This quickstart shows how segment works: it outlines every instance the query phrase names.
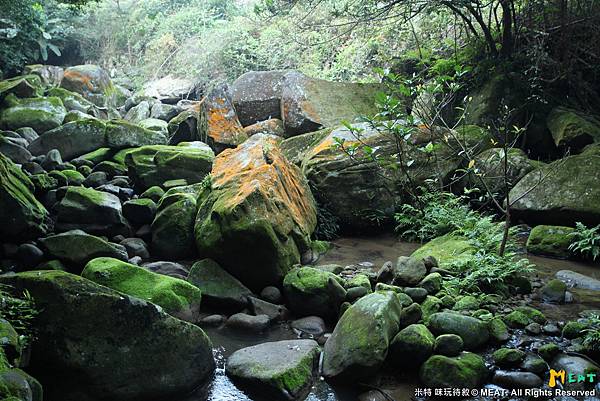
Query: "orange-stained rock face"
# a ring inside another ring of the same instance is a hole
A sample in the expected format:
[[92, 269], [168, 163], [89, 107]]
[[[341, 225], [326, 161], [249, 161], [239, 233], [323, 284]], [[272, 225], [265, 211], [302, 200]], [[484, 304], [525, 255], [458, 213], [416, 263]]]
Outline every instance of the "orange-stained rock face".
[[201, 201], [195, 227], [197, 245], [201, 256], [213, 258], [251, 289], [259, 290], [268, 285], [278, 284], [293, 265], [300, 262], [300, 255], [310, 247], [310, 237], [316, 226], [316, 209], [314, 200], [306, 181], [298, 168], [287, 160], [279, 148], [279, 137], [259, 134], [252, 137], [235, 149], [228, 149], [219, 154], [212, 165], [212, 191]]
[[224, 149], [237, 146], [248, 138], [237, 116], [235, 109], [231, 100], [231, 95], [228, 87], [225, 83], [216, 87], [207, 97], [203, 103], [207, 121], [207, 135], [209, 139], [209, 143], [217, 153]]
[[112, 101], [110, 93], [114, 89], [110, 77], [107, 72], [98, 66], [94, 65], [81, 65], [70, 67], [65, 70], [63, 78], [61, 82], [61, 87], [68, 90], [78, 93], [99, 106], [106, 106], [107, 103]]
[[243, 144], [239, 148], [226, 150], [215, 159], [212, 172], [213, 182], [213, 189], [226, 188], [230, 196], [223, 200], [225, 207], [233, 209], [254, 194], [259, 194], [264, 200], [266, 206], [275, 206], [269, 211], [273, 219], [282, 223], [290, 217], [302, 230], [305, 234], [310, 235], [316, 225], [316, 212], [312, 195], [299, 169], [288, 161], [281, 152], [278, 145], [278, 139], [272, 136], [259, 135]]

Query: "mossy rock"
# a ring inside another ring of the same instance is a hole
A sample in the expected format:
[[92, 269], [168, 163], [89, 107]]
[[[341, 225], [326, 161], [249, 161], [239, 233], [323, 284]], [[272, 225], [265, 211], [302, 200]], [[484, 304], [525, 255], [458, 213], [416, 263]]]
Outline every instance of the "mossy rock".
[[492, 356], [495, 364], [502, 368], [507, 368], [517, 366], [525, 357], [525, 352], [517, 349], [505, 348], [500, 348], [494, 352]]
[[259, 398], [267, 396], [269, 400], [279, 400], [286, 401], [292, 399], [303, 399], [308, 395], [316, 374], [320, 352], [318, 345], [314, 340], [289, 340], [285, 341], [269, 342], [241, 349], [235, 352], [228, 358], [226, 366], [226, 374], [235, 382], [251, 394], [258, 394]]
[[165, 182], [177, 179], [185, 179], [187, 184], [199, 183], [210, 173], [215, 154], [207, 145], [199, 146], [178, 146], [154, 145], [152, 146], [143, 146], [137, 149], [130, 150], [125, 153], [124, 161], [129, 170], [129, 175], [138, 189], [142, 191], [154, 186], [164, 187]]
[[441, 274], [435, 272], [429, 274], [419, 283], [419, 287], [424, 288], [430, 294], [437, 294], [442, 287], [443, 281]]
[[424, 385], [431, 388], [478, 388], [484, 383], [488, 376], [489, 372], [482, 357], [476, 354], [465, 352], [455, 357], [450, 357], [439, 355], [435, 355], [429, 358], [422, 366], [420, 372], [420, 378]]
[[426, 321], [428, 320], [430, 316], [438, 312], [443, 308], [443, 304], [441, 300], [434, 296], [428, 295], [422, 303], [421, 305], [423, 320]]
[[[31, 354], [30, 369], [37, 372], [37, 377], [42, 383], [48, 398], [69, 401], [88, 399], [127, 400], [154, 397], [172, 399], [191, 392], [208, 381], [215, 368], [211, 342], [201, 329], [196, 326], [174, 318], [161, 311], [157, 306], [138, 298], [131, 297], [76, 275], [57, 271], [35, 271], [0, 277], [0, 283], [10, 285], [17, 294], [27, 290], [35, 300], [36, 306], [40, 312], [35, 321], [36, 337]], [[128, 352], [115, 352], [115, 347]], [[89, 381], [89, 377], [94, 377], [93, 383]]]
[[539, 324], [544, 324], [547, 320], [545, 316], [542, 312], [537, 309], [531, 307], [525, 306], [520, 306], [516, 308], [516, 310], [524, 314], [532, 321]]
[[539, 225], [533, 228], [527, 241], [527, 250], [529, 253], [549, 256], [561, 258], [568, 258], [570, 254], [569, 247], [573, 241], [572, 233], [576, 230], [570, 227], [557, 226]]
[[107, 147], [106, 138], [106, 123], [99, 120], [77, 120], [79, 121], [70, 122], [45, 133], [31, 143], [29, 147], [30, 152], [35, 155], [44, 155], [53, 149], [59, 150], [63, 160], [70, 160], [74, 158], [102, 148]]
[[453, 308], [453, 310], [457, 311], [472, 310], [472, 311], [477, 310], [480, 306], [480, 301], [476, 297], [469, 295], [468, 296], [464, 296], [458, 299], [455, 304]]
[[479, 348], [488, 342], [489, 338], [489, 331], [486, 323], [476, 318], [449, 312], [441, 312], [431, 315], [427, 323], [428, 328], [436, 335], [447, 334], [455, 334], [460, 336], [463, 340], [466, 349], [470, 350]]
[[589, 144], [600, 141], [600, 121], [592, 116], [579, 112], [575, 110], [562, 107], [556, 107], [550, 113], [547, 118], [546, 122], [554, 140], [555, 145], [560, 148], [568, 148], [576, 152]]
[[284, 140], [280, 145], [283, 153], [289, 161], [299, 166], [300, 166], [308, 151], [314, 147], [326, 137], [333, 130], [330, 128], [321, 130], [291, 137]]
[[84, 266], [93, 259], [100, 257], [110, 257], [118, 259], [122, 261], [127, 261], [128, 255], [126, 250], [123, 246], [109, 242], [102, 238], [90, 235], [80, 230], [74, 230], [50, 236], [39, 240], [41, 245], [50, 257], [56, 258], [67, 263], [71, 268], [73, 273], [80, 273]]
[[454, 265], [458, 264], [470, 258], [477, 250], [470, 244], [467, 239], [456, 234], [450, 233], [432, 240], [413, 252], [411, 256], [417, 259], [422, 259], [431, 256], [435, 257], [441, 268], [452, 269]]
[[196, 254], [194, 231], [194, 227], [197, 211], [197, 198], [206, 190], [200, 183], [196, 185], [177, 187], [167, 191], [158, 203], [156, 215], [151, 225], [152, 231], [152, 249], [156, 254], [166, 258], [181, 259], [192, 257]]
[[[419, 365], [429, 358], [432, 354], [435, 343], [435, 338], [426, 326], [421, 324], [412, 324], [400, 331], [393, 339], [390, 346], [390, 356], [392, 363], [406, 367], [414, 368], [415, 364]], [[409, 360], [411, 364], [407, 364]]]
[[461, 337], [457, 335], [453, 334], [444, 334], [439, 336], [435, 339], [434, 352], [436, 354], [452, 357], [458, 356], [462, 352], [464, 347], [464, 343]]
[[570, 321], [565, 324], [562, 331], [562, 337], [569, 339], [573, 339], [581, 337], [585, 334], [584, 331], [589, 328], [589, 325], [585, 323], [576, 321]]
[[316, 315], [328, 319], [335, 319], [338, 315], [339, 307], [346, 297], [346, 291], [344, 288], [345, 281], [334, 274], [310, 267], [302, 267], [291, 270], [285, 277], [283, 281], [283, 291], [291, 310], [295, 313], [301, 316], [305, 316]]
[[[600, 199], [600, 186], [596, 184], [600, 181], [600, 145], [596, 144], [587, 147], [583, 153], [558, 160], [529, 173], [513, 187], [510, 193], [510, 199], [518, 199], [512, 209], [513, 217], [524, 221], [530, 224], [549, 224], [567, 226], [574, 226], [576, 222], [582, 222], [590, 227], [600, 223], [600, 203], [596, 200]], [[537, 185], [543, 176], [543, 185]]]
[[551, 280], [543, 286], [540, 292], [543, 300], [550, 303], [562, 303], [565, 301], [565, 297], [567, 289], [567, 285], [562, 281], [558, 279]]
[[29, 177], [35, 188], [35, 194], [39, 196], [46, 194], [49, 190], [57, 189], [59, 186], [59, 181], [55, 178], [46, 173], [40, 174], [35, 174]]
[[85, 177], [79, 172], [75, 170], [67, 170], [69, 169], [61, 171], [64, 176], [66, 177], [67, 181], [67, 185], [74, 186], [78, 186], [82, 185], [82, 184], [85, 179]]
[[103, 257], [91, 260], [85, 267], [81, 275], [90, 280], [123, 293], [147, 300], [164, 308], [167, 313], [192, 322], [196, 321], [200, 309], [201, 291], [195, 286], [183, 280], [151, 272], [142, 268], [117, 259]]
[[368, 294], [369, 293], [373, 292], [372, 291], [371, 283], [369, 278], [370, 277], [363, 273], [358, 273], [360, 274], [357, 274], [353, 277], [345, 281], [345, 288], [347, 289], [355, 287], [362, 287], [366, 289]]
[[34, 98], [18, 99], [12, 94], [5, 98], [5, 107], [0, 113], [0, 128], [12, 131], [24, 127], [31, 127], [38, 133], [43, 133], [55, 128], [62, 124], [66, 114], [66, 110], [59, 98], [52, 97], [44, 98]]
[[200, 257], [212, 258], [252, 290], [258, 291], [269, 285], [278, 285], [293, 266], [300, 263], [300, 255], [310, 249], [311, 236], [316, 226], [316, 208], [312, 193], [300, 170], [286, 159], [278, 148], [278, 137], [259, 134], [253, 136], [235, 149], [228, 149], [216, 157], [211, 174], [211, 192], [206, 191], [199, 200], [199, 207], [195, 227], [196, 243]]
[[65, 89], [56, 87], [58, 88], [52, 88], [48, 90], [48, 95], [55, 97], [60, 98], [64, 106], [69, 112], [74, 111], [80, 112], [88, 114], [94, 111], [95, 105], [89, 101], [79, 94]]
[[490, 336], [493, 340], [499, 343], [506, 342], [510, 337], [507, 326], [502, 319], [498, 318], [492, 318], [488, 323], [489, 330]]
[[52, 226], [52, 221], [48, 212], [41, 203], [39, 203], [33, 194], [35, 187], [28, 177], [22, 172], [20, 168], [4, 155], [0, 153], [0, 210], [2, 210], [2, 217], [0, 217], [0, 236], [14, 240], [24, 240], [33, 239], [44, 235], [49, 232]]
[[64, 231], [75, 229], [81, 229], [91, 234], [112, 236], [120, 234], [128, 235], [130, 229], [128, 223], [122, 215], [122, 210], [121, 203], [118, 197], [109, 193], [95, 190], [90, 188], [78, 187], [68, 187], [64, 196], [56, 207], [57, 215], [57, 227]]
[[560, 348], [557, 344], [553, 343], [548, 343], [550, 344], [545, 344], [539, 347], [538, 350], [538, 354], [547, 362], [549, 362], [553, 360], [555, 356], [559, 354], [560, 352]]
[[253, 295], [252, 292], [215, 262], [209, 259], [204, 259], [193, 264], [190, 270], [187, 280], [201, 290], [204, 303], [221, 309], [233, 307], [241, 308], [248, 304], [248, 297]]
[[43, 84], [39, 76], [30, 74], [29, 74], [0, 81], [0, 99], [10, 94], [14, 94], [17, 98], [28, 98], [39, 97], [43, 95]]
[[391, 292], [376, 292], [361, 298], [344, 313], [338, 322], [331, 336], [325, 344], [323, 355], [323, 375], [327, 378], [351, 379], [365, 378], [374, 374], [383, 364], [387, 356], [389, 346], [393, 338], [398, 333], [401, 307], [395, 294]]

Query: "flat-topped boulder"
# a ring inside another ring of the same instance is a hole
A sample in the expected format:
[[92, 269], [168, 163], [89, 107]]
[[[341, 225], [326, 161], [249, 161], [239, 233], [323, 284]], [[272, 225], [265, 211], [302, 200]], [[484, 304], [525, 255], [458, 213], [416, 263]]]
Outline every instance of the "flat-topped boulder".
[[237, 148], [224, 151], [215, 160], [211, 174], [211, 191], [207, 191], [199, 200], [199, 208], [195, 228], [197, 248], [201, 256], [213, 259], [253, 290], [259, 290], [269, 285], [278, 284], [293, 265], [300, 262], [300, 255], [309, 248], [311, 235], [316, 225], [316, 208], [310, 189], [299, 169], [286, 159], [279, 148], [277, 137], [258, 134], [252, 137]]
[[125, 156], [125, 163], [128, 168], [128, 173], [134, 184], [139, 190], [144, 190], [154, 186], [159, 186], [165, 188], [165, 182], [184, 179], [186, 184], [193, 184], [201, 182], [211, 170], [214, 157], [213, 151], [205, 144], [201, 142], [193, 142], [191, 143], [183, 143], [178, 146], [161, 145], [145, 146], [127, 152]]
[[0, 129], [15, 130], [24, 127], [30, 127], [40, 134], [44, 132], [48, 131], [61, 125], [65, 117], [67, 112], [60, 98], [54, 97], [49, 97], [27, 98], [19, 99], [11, 93], [4, 100], [4, 108], [0, 113]]
[[551, 133], [556, 146], [560, 148], [569, 148], [573, 152], [577, 152], [584, 148], [586, 145], [600, 141], [600, 120], [584, 113], [572, 109], [561, 107], [556, 107], [551, 111], [546, 120], [547, 126]]
[[75, 275], [58, 271], [33, 271], [0, 278], [0, 283], [13, 286], [15, 293], [22, 294], [26, 289], [35, 300], [40, 312], [35, 320], [36, 340], [33, 345], [29, 370], [41, 381], [46, 398], [73, 401], [102, 399], [120, 401], [132, 401], [152, 399], [179, 399], [210, 380], [215, 367], [210, 340], [201, 329], [194, 325], [172, 317], [147, 301], [129, 296]]
[[371, 115], [376, 112], [375, 103], [375, 95], [384, 90], [384, 86], [380, 84], [372, 84], [333, 82], [312, 78], [296, 71], [292, 71], [285, 74], [282, 85], [281, 100], [281, 113], [285, 126], [287, 136], [291, 136], [315, 131], [325, 127], [334, 127], [340, 125], [343, 121], [354, 122], [360, 117]]
[[284, 341], [269, 342], [241, 349], [233, 353], [227, 360], [226, 371], [227, 375], [251, 394], [256, 394], [260, 397], [267, 397], [271, 400], [302, 400], [308, 395], [316, 374], [320, 352], [317, 342], [313, 340], [288, 340]]
[[30, 152], [35, 155], [44, 155], [53, 148], [59, 150], [64, 160], [69, 160], [101, 148], [120, 149], [149, 145], [166, 144], [166, 138], [162, 133], [146, 129], [141, 127], [121, 120], [105, 121], [94, 119], [84, 119], [67, 123], [42, 135], [33, 141], [29, 148]]

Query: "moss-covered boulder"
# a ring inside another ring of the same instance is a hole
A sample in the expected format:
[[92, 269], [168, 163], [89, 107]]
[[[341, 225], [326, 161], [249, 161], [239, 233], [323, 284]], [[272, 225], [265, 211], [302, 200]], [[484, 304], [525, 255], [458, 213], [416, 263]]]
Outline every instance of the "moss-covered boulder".
[[114, 102], [115, 89], [108, 73], [100, 67], [96, 65], [87, 64], [66, 68], [61, 84], [62, 88], [78, 93], [98, 106], [111, 106]]
[[253, 290], [259, 290], [269, 285], [278, 284], [293, 265], [300, 262], [300, 255], [310, 248], [310, 236], [316, 227], [316, 207], [310, 190], [301, 172], [284, 157], [279, 149], [277, 137], [259, 134], [252, 137], [236, 149], [223, 151], [215, 160], [211, 174], [212, 180], [211, 190], [205, 192], [199, 200], [199, 209], [195, 226], [196, 244], [201, 256], [213, 259]]
[[153, 252], [162, 257], [176, 259], [183, 259], [191, 257], [196, 254], [194, 231], [197, 209], [197, 198], [206, 190], [200, 183], [195, 185], [178, 187], [168, 190], [158, 203], [156, 215], [151, 225], [152, 233], [152, 241], [151, 245]]
[[35, 379], [23, 371], [14, 367], [10, 357], [5, 354], [2, 348], [0, 348], [0, 399], [7, 401], [43, 401], [43, 390], [41, 384]]
[[549, 224], [571, 226], [579, 221], [592, 226], [600, 223], [600, 185], [600, 145], [588, 146], [582, 154], [567, 157], [544, 166], [527, 174], [510, 192], [510, 199], [518, 199], [512, 208], [513, 216], [530, 224]]
[[[398, 189], [408, 185], [406, 175], [399, 169], [383, 169], [374, 159], [397, 159], [398, 148], [390, 133], [375, 129], [369, 123], [358, 123], [353, 126], [360, 131], [360, 143], [356, 133], [344, 126], [334, 128], [319, 142], [304, 153], [302, 168], [315, 192], [318, 201], [340, 220], [340, 224], [345, 228], [364, 229], [380, 227], [381, 219], [391, 221], [398, 204], [410, 200], [405, 193]], [[412, 181], [411, 185], [425, 185], [426, 181], [433, 178], [443, 182], [449, 182], [454, 173], [461, 165], [463, 161], [454, 149], [458, 146], [452, 138], [447, 142], [437, 140], [444, 135], [444, 131], [435, 133], [424, 128], [416, 130], [408, 142], [400, 143], [405, 153], [404, 158], [413, 162], [405, 168], [409, 173]], [[463, 126], [456, 130], [450, 138], [459, 137], [470, 147], [479, 151], [490, 147], [489, 133], [478, 127]], [[420, 150], [429, 143], [437, 143], [434, 157]], [[357, 151], [351, 158], [347, 152], [347, 148], [359, 145]], [[372, 150], [375, 154], [364, 154], [365, 146]], [[305, 146], [302, 142], [295, 145]], [[436, 164], [432, 164], [435, 158]]]
[[52, 221], [47, 210], [44, 207], [34, 196], [35, 187], [26, 175], [12, 161], [2, 154], [0, 154], [0, 210], [2, 210], [0, 221], [0, 236], [3, 238], [9, 238], [12, 240], [23, 240], [34, 239], [47, 233], [52, 228]]
[[488, 326], [482, 321], [476, 318], [455, 313], [447, 312], [439, 312], [431, 315], [427, 323], [428, 328], [436, 335], [447, 334], [455, 334], [460, 336], [463, 340], [465, 348], [469, 350], [476, 349], [487, 343], [489, 339], [489, 335]]
[[79, 94], [62, 88], [57, 87], [49, 90], [48, 93], [49, 96], [60, 98], [63, 103], [64, 107], [70, 112], [74, 111], [83, 113], [87, 114], [91, 117], [95, 110], [94, 104], [89, 101]]
[[417, 259], [422, 259], [432, 255], [438, 262], [440, 267], [450, 269], [455, 265], [461, 263], [472, 256], [477, 250], [470, 244], [467, 239], [454, 233], [450, 233], [443, 236], [436, 238], [425, 244], [415, 251], [411, 256]]
[[313, 340], [289, 340], [285, 341], [269, 342], [241, 349], [235, 352], [228, 358], [226, 366], [226, 374], [235, 382], [251, 394], [256, 394], [260, 399], [279, 400], [283, 401], [304, 399], [308, 395], [315, 377], [319, 359], [320, 351], [318, 344]]
[[422, 366], [419, 375], [422, 382], [425, 386], [432, 388], [479, 388], [485, 381], [489, 373], [483, 358], [476, 354], [464, 352], [455, 357], [450, 357], [439, 355], [435, 355], [429, 358]]
[[118, 197], [109, 193], [95, 190], [90, 188], [78, 187], [68, 187], [64, 196], [56, 206], [57, 218], [57, 229], [64, 231], [79, 229], [92, 234], [113, 236], [119, 234], [127, 235], [130, 230], [129, 224], [122, 215], [122, 208], [121, 203]]
[[527, 241], [527, 250], [529, 253], [556, 257], [561, 258], [567, 258], [570, 254], [569, 247], [573, 241], [571, 234], [575, 231], [570, 227], [558, 226], [540, 225], [533, 228]]
[[562, 281], [558, 279], [553, 279], [544, 285], [540, 291], [542, 298], [545, 302], [554, 303], [564, 303], [567, 289], [567, 285]]
[[29, 148], [32, 154], [37, 155], [44, 155], [53, 149], [59, 150], [63, 159], [68, 160], [106, 146], [105, 123], [98, 120], [81, 120], [68, 123], [62, 126], [45, 133], [34, 141]]
[[189, 185], [201, 182], [211, 170], [214, 158], [214, 153], [208, 146], [200, 142], [195, 142], [190, 144], [183, 144], [179, 146], [168, 146], [164, 145], [144, 146], [126, 153], [124, 161], [128, 168], [130, 178], [133, 180], [135, 186], [142, 191], [153, 186], [165, 187], [165, 182], [182, 178]]
[[199, 289], [186, 281], [153, 272], [117, 259], [104, 257], [91, 260], [85, 267], [81, 275], [86, 278], [97, 283], [132, 296], [146, 300], [161, 306], [168, 314], [193, 322], [197, 321], [201, 299], [201, 293]]
[[401, 366], [414, 368], [415, 364], [419, 365], [429, 358], [432, 354], [435, 343], [435, 338], [426, 326], [421, 324], [412, 324], [400, 331], [393, 339], [390, 346], [390, 357], [392, 362]]
[[254, 294], [238, 280], [222, 268], [214, 261], [210, 259], [204, 259], [193, 264], [190, 270], [187, 280], [201, 290], [204, 304], [220, 308], [240, 308], [248, 305], [248, 297]]
[[10, 130], [15, 130], [24, 127], [28, 127], [32, 128], [38, 133], [43, 133], [61, 125], [67, 112], [59, 98], [53, 97], [47, 97], [18, 99], [13, 95], [8, 95], [4, 101], [4, 108], [0, 113], [0, 128]]
[[293, 270], [286, 275], [283, 282], [284, 293], [291, 309], [295, 313], [301, 316], [309, 316], [314, 315], [329, 319], [333, 319], [338, 316], [339, 308], [346, 296], [346, 291], [343, 286], [344, 282], [342, 279], [334, 274], [310, 267], [301, 267]]
[[494, 352], [492, 356], [495, 364], [502, 368], [508, 368], [517, 366], [524, 359], [526, 354], [522, 351], [518, 349], [510, 348], [500, 348]]
[[551, 133], [557, 147], [562, 148], [568, 148], [573, 152], [577, 152], [584, 148], [586, 145], [600, 141], [600, 120], [572, 109], [561, 107], [556, 107], [549, 114], [546, 121], [547, 126]]
[[102, 257], [109, 257], [118, 259], [123, 261], [127, 261], [128, 255], [126, 249], [121, 245], [109, 242], [102, 238], [90, 235], [80, 230], [74, 230], [50, 236], [40, 239], [40, 243], [50, 257], [60, 260], [68, 264], [72, 267], [74, 273], [79, 273], [88, 262], [95, 258]]
[[388, 354], [389, 345], [399, 329], [399, 320], [401, 307], [397, 297], [393, 292], [374, 292], [361, 298], [344, 313], [324, 346], [323, 363], [323, 375], [327, 378], [352, 379], [367, 377], [375, 373], [378, 368], [382, 366]]
[[353, 121], [362, 116], [374, 114], [376, 110], [375, 105], [375, 94], [385, 89], [382, 84], [368, 84], [332, 82], [311, 78], [297, 71], [289, 71], [283, 78], [281, 97], [281, 109], [287, 135], [291, 136], [314, 131], [324, 127], [334, 127], [345, 121]]
[[33, 346], [30, 369], [42, 383], [49, 399], [59, 399], [67, 401], [105, 399], [124, 401], [159, 398], [173, 399], [188, 393], [208, 381], [215, 367], [210, 340], [200, 328], [172, 317], [162, 312], [154, 305], [138, 298], [133, 298], [78, 276], [58, 271], [35, 271], [0, 277], [0, 283], [11, 285], [17, 293], [27, 290], [32, 295], [40, 312], [35, 322], [38, 337]]

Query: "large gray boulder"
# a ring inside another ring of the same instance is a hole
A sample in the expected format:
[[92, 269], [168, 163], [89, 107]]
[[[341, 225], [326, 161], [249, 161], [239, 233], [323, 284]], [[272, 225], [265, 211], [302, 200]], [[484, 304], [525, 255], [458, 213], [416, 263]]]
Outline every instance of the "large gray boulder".
[[281, 113], [285, 126], [287, 136], [291, 136], [316, 131], [325, 127], [336, 127], [344, 121], [353, 122], [361, 117], [371, 115], [376, 112], [375, 103], [375, 95], [384, 90], [384, 86], [380, 84], [370, 84], [335, 82], [326, 81], [309, 77], [297, 71], [291, 71], [284, 75], [281, 97]]
[[397, 296], [392, 292], [376, 292], [361, 298], [344, 313], [334, 329], [333, 333], [324, 346], [323, 363], [323, 375], [327, 378], [352, 379], [364, 378], [373, 374], [385, 361], [391, 341], [398, 332], [401, 306]]
[[221, 308], [233, 307], [242, 308], [248, 304], [248, 297], [253, 295], [251, 291], [235, 278], [222, 268], [214, 261], [210, 259], [205, 259], [194, 263], [191, 268], [187, 280], [201, 290], [203, 299], [203, 303]]
[[285, 341], [269, 342], [235, 351], [227, 360], [226, 371], [227, 375], [251, 394], [257, 394], [270, 400], [302, 400], [307, 396], [313, 383], [318, 365], [320, 351], [317, 342], [313, 340], [289, 340]]
[[12, 94], [4, 98], [4, 108], [0, 113], [0, 129], [15, 130], [24, 127], [29, 127], [33, 129], [38, 133], [42, 133], [48, 131], [61, 125], [67, 112], [59, 98], [53, 97], [47, 97], [18, 99]]
[[284, 75], [290, 71], [284, 70], [276, 71], [251, 71], [244, 74], [235, 81], [232, 86], [232, 100], [239, 117], [240, 122], [244, 127], [249, 126], [258, 122], [274, 118], [281, 119], [281, 104], [282, 84]]
[[111, 106], [114, 102], [114, 86], [107, 72], [97, 65], [87, 64], [69, 67], [65, 70], [61, 83], [61, 87], [74, 92], [78, 93], [88, 100], [98, 106]]
[[530, 224], [544, 224], [572, 226], [577, 222], [582, 222], [590, 227], [600, 223], [600, 159], [600, 145], [593, 145], [586, 148], [581, 154], [567, 157], [544, 166], [529, 173], [510, 191], [510, 199], [516, 201], [512, 208], [513, 216]]
[[208, 381], [215, 367], [210, 340], [200, 328], [172, 317], [161, 311], [157, 306], [137, 298], [131, 297], [72, 274], [56, 271], [35, 271], [0, 277], [0, 283], [12, 286], [16, 292], [21, 293], [26, 290], [32, 295], [40, 312], [35, 321], [37, 338], [33, 346], [30, 369], [42, 383], [49, 399], [60, 399], [66, 401], [87, 401], [98, 400], [135, 401], [151, 399], [176, 399], [188, 393]]

